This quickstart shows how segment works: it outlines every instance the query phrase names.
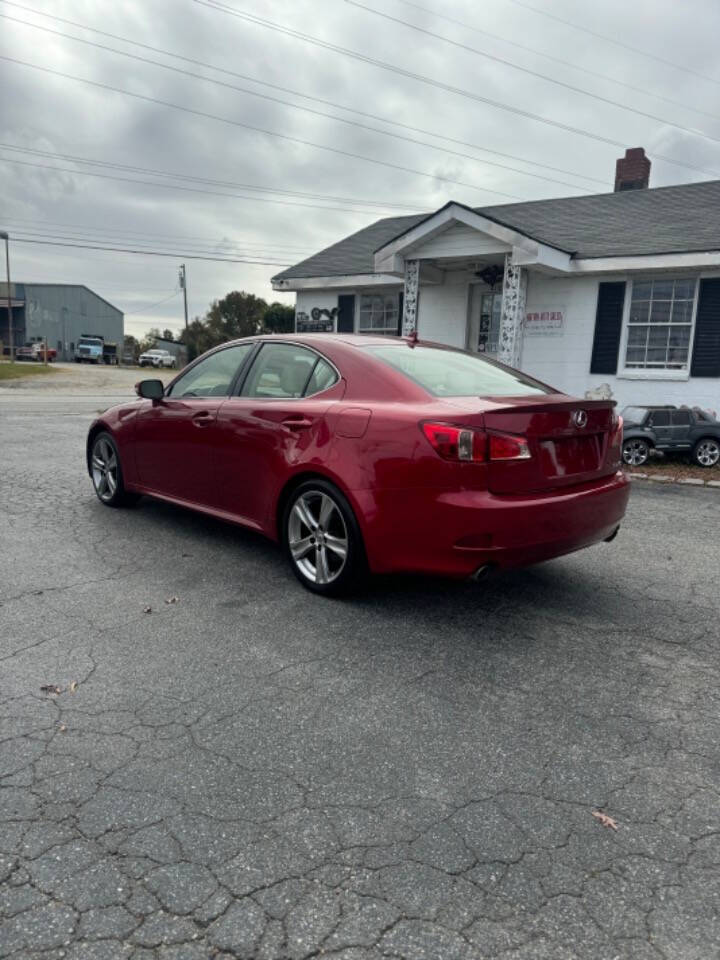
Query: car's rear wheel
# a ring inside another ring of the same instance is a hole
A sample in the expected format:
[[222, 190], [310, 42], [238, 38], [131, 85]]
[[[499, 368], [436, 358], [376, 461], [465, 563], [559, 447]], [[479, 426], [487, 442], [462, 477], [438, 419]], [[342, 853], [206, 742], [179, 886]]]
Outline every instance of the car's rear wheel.
[[365, 578], [366, 564], [361, 535], [356, 519], [348, 501], [334, 485], [320, 479], [305, 482], [292, 492], [285, 507], [283, 518], [283, 542], [291, 567], [302, 584], [311, 591], [326, 595], [339, 595], [358, 587]]
[[622, 457], [625, 464], [635, 467], [643, 465], [648, 461], [650, 450], [649, 444], [644, 440], [637, 438], [625, 440], [622, 449]]
[[91, 453], [91, 473], [95, 492], [102, 503], [107, 506], [114, 507], [130, 506], [137, 501], [138, 495], [126, 491], [123, 478], [119, 455], [115, 442], [109, 433], [101, 432], [94, 438]]
[[693, 458], [698, 465], [704, 467], [712, 467], [717, 465], [720, 461], [720, 441], [713, 438], [703, 438], [697, 442], [693, 450]]

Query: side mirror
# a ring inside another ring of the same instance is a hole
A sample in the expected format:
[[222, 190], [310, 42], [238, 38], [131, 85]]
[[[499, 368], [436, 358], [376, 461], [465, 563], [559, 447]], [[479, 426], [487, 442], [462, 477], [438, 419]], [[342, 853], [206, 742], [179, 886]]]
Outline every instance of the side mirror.
[[164, 385], [162, 381], [158, 379], [149, 379], [138, 382], [135, 386], [135, 389], [138, 396], [145, 399], [149, 399], [155, 401], [162, 399], [164, 395]]

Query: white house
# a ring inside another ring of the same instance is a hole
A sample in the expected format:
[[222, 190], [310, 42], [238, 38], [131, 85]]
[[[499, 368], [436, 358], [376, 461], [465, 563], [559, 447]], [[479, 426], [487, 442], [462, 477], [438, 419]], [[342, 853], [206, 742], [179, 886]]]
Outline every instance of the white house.
[[385, 218], [273, 277], [276, 291], [296, 291], [296, 330], [408, 334], [416, 330], [420, 338], [487, 353], [576, 396], [608, 386], [619, 403], [680, 403], [720, 411], [720, 180], [648, 190], [650, 163], [642, 148], [634, 148], [617, 162], [615, 193], [501, 205], [475, 209], [451, 201], [432, 214]]

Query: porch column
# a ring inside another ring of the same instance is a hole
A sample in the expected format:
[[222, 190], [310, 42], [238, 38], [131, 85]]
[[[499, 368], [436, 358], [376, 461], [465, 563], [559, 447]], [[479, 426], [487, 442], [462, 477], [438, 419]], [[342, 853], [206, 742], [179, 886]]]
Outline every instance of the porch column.
[[503, 280], [503, 294], [499, 338], [498, 360], [516, 368], [519, 364], [522, 339], [523, 322], [525, 314], [527, 283], [527, 271], [513, 263], [511, 254], [506, 254]]
[[405, 261], [404, 286], [403, 314], [402, 333], [406, 337], [417, 331], [417, 315], [419, 291], [420, 260], [414, 259]]

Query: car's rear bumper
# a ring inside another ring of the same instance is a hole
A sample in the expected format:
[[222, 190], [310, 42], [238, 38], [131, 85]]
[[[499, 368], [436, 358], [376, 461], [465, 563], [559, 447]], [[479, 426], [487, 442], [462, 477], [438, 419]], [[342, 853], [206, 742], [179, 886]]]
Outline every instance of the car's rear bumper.
[[428, 489], [372, 491], [354, 491], [370, 567], [375, 572], [418, 572], [462, 577], [471, 575], [485, 564], [501, 568], [528, 565], [572, 552], [612, 536], [624, 516], [629, 495], [629, 482], [621, 471], [608, 478], [557, 492], [508, 496], [468, 490], [456, 492]]

